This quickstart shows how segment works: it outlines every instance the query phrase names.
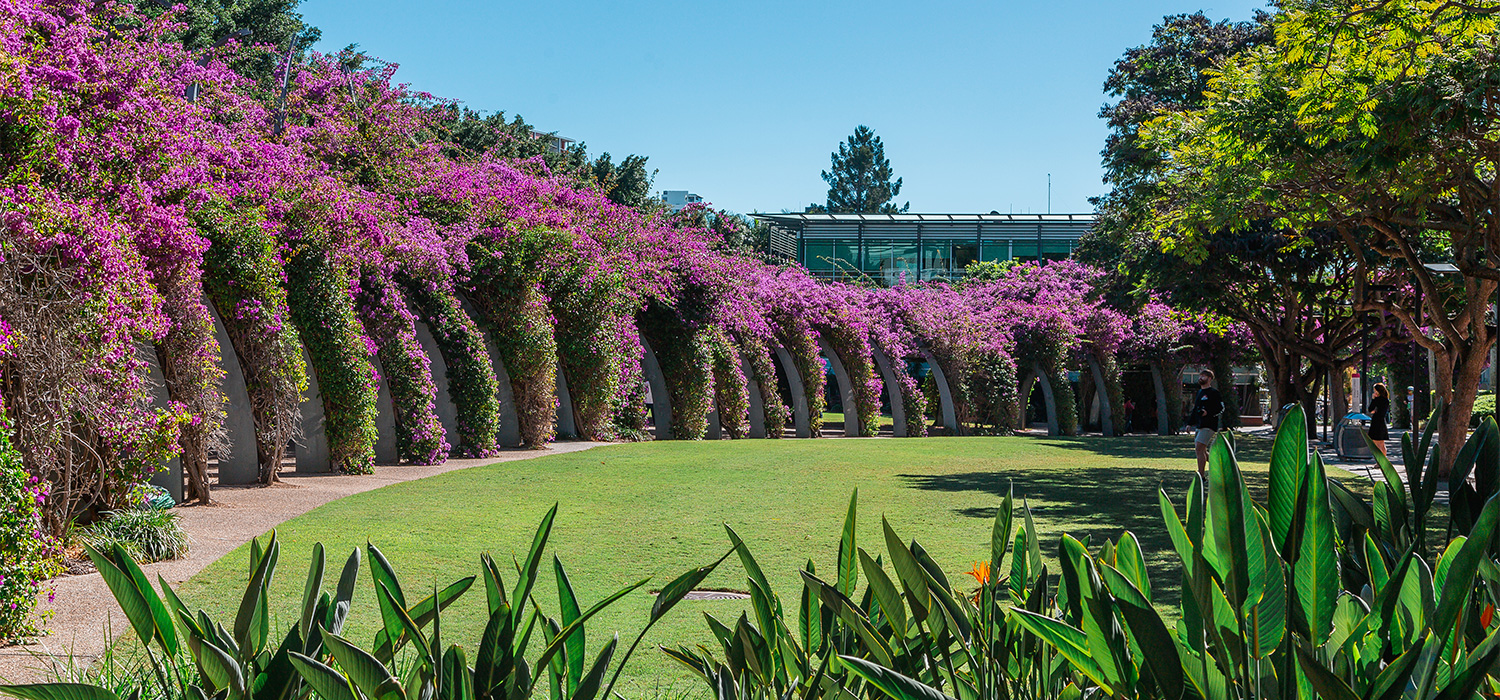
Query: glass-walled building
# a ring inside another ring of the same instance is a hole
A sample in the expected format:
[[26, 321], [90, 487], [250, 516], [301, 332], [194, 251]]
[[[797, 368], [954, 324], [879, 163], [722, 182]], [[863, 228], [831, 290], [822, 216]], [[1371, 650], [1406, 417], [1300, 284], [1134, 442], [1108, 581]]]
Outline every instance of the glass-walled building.
[[1095, 220], [1093, 214], [794, 214], [752, 214], [771, 226], [772, 250], [802, 264], [818, 277], [851, 280], [867, 278], [890, 287], [904, 280], [955, 280], [962, 277], [965, 266], [976, 261], [1051, 260], [1068, 258]]

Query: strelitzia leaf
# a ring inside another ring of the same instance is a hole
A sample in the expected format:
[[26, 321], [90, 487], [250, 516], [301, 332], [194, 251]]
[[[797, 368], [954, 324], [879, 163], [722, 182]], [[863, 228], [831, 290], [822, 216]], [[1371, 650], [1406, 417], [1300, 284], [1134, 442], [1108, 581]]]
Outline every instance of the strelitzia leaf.
[[851, 495], [839, 546], [837, 574], [837, 586], [839, 591], [848, 598], [854, 596], [858, 580], [858, 569], [856, 536], [858, 492], [856, 488]]
[[1277, 429], [1270, 460], [1269, 513], [1273, 538], [1280, 552], [1287, 553], [1296, 551], [1299, 494], [1306, 480], [1308, 450], [1306, 417], [1302, 407], [1299, 403], [1290, 409]]
[[661, 589], [654, 602], [649, 618], [650, 623], [660, 619], [677, 604], [689, 593], [694, 590], [724, 561], [736, 550], [731, 549], [713, 563], [707, 566], [689, 570], [676, 578]]
[[954, 700], [940, 691], [909, 677], [859, 658], [850, 656], [839, 657], [849, 671], [862, 678], [880, 691], [894, 700]]
[[26, 700], [120, 700], [116, 694], [106, 689], [92, 685], [76, 683], [43, 683], [34, 684], [0, 685], [0, 694]]
[[1294, 574], [1299, 610], [1316, 646], [1325, 644], [1332, 630], [1332, 620], [1339, 589], [1339, 578], [1334, 526], [1330, 509], [1326, 473], [1320, 458], [1315, 458], [1304, 485], [1305, 499], [1305, 524], [1300, 543], [1300, 550], [1294, 569]]
[[1092, 657], [1086, 634], [1081, 630], [1054, 619], [1023, 609], [1013, 609], [1014, 619], [1024, 628], [1055, 649], [1080, 672], [1099, 685], [1102, 691], [1108, 695], [1113, 695], [1115, 691], [1110, 686], [1102, 668]]
[[291, 662], [301, 676], [323, 700], [359, 700], [359, 697], [348, 679], [331, 668], [316, 660], [295, 652], [290, 652]]
[[325, 643], [340, 667], [357, 688], [370, 700], [404, 700], [406, 696], [399, 680], [374, 657], [338, 635], [328, 633], [324, 635]]

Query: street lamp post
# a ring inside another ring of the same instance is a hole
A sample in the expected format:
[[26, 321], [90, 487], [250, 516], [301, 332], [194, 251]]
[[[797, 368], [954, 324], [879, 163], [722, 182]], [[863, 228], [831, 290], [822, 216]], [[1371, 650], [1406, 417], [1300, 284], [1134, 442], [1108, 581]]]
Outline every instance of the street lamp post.
[[[247, 37], [252, 34], [252, 30], [248, 28], [243, 28], [235, 31], [216, 42], [213, 48], [220, 48], [225, 45], [231, 40]], [[199, 93], [199, 84], [195, 81], [188, 86], [184, 94], [185, 98], [191, 103], [196, 103]], [[211, 57], [206, 50], [203, 56], [196, 61], [196, 64], [201, 67], [207, 67]]]

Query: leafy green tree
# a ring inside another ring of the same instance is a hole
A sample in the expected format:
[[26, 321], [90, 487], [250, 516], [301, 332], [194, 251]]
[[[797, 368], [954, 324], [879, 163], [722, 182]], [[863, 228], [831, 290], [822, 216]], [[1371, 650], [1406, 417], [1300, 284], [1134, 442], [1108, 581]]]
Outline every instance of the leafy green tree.
[[245, 45], [269, 47], [240, 53], [234, 65], [236, 71], [255, 80], [262, 90], [275, 91], [280, 85], [279, 76], [289, 59], [295, 64], [305, 59], [307, 53], [321, 37], [320, 30], [306, 23], [297, 8], [302, 0], [185, 0], [181, 2], [158, 1], [137, 3], [137, 8], [148, 17], [154, 17], [179, 4], [182, 8], [174, 17], [185, 25], [177, 37], [188, 50], [205, 52], [233, 38]]
[[592, 162], [591, 171], [593, 184], [603, 191], [609, 199], [615, 203], [638, 208], [644, 205], [651, 196], [651, 190], [656, 171], [646, 169], [647, 156], [628, 155], [617, 164], [613, 163], [609, 153], [605, 152]]
[[822, 172], [821, 177], [829, 186], [826, 205], [821, 209], [815, 209], [816, 205], [810, 206], [807, 211], [825, 211], [831, 213], [903, 213], [909, 209], [909, 202], [898, 208], [891, 202], [901, 192], [902, 178], [893, 178], [894, 172], [885, 156], [882, 141], [868, 126], [860, 125], [831, 156], [831, 170]]
[[[1362, 352], [1377, 348], [1393, 334], [1392, 324], [1378, 324], [1366, 334], [1364, 314], [1353, 307], [1354, 279], [1346, 273], [1355, 261], [1329, 228], [1292, 235], [1269, 218], [1247, 222], [1246, 226], [1202, 230], [1200, 250], [1176, 248], [1150, 231], [1163, 201], [1174, 201], [1164, 187], [1164, 175], [1171, 164], [1170, 153], [1141, 137], [1142, 127], [1165, 115], [1201, 109], [1214, 70], [1237, 54], [1273, 43], [1272, 17], [1262, 12], [1249, 22], [1211, 21], [1202, 13], [1167, 16], [1154, 30], [1152, 43], [1125, 51], [1105, 83], [1106, 92], [1120, 100], [1100, 111], [1111, 130], [1102, 154], [1110, 193], [1095, 200], [1099, 218], [1094, 231], [1080, 244], [1079, 258], [1111, 269], [1110, 298], [1126, 309], [1147, 293], [1161, 294], [1177, 305], [1227, 316], [1246, 324], [1267, 368], [1278, 403], [1302, 402], [1309, 417], [1328, 373], [1340, 374], [1361, 361]], [[1343, 406], [1342, 382], [1334, 382], [1335, 403]]]
[[543, 132], [518, 114], [508, 121], [503, 111], [484, 113], [465, 106], [448, 103], [433, 105], [435, 121], [444, 132], [439, 136], [445, 143], [445, 153], [451, 158], [468, 159], [487, 156], [511, 159], [541, 158], [551, 172], [583, 181], [588, 178], [588, 163], [585, 144], [575, 143], [561, 149], [557, 148], [556, 134]]
[[[1302, 2], [1285, 2], [1276, 21], [1276, 44], [1240, 53], [1222, 66], [1201, 109], [1168, 114], [1148, 125], [1141, 134], [1170, 156], [1153, 225], [1156, 236], [1193, 258], [1207, 252], [1207, 232], [1248, 227], [1270, 216], [1292, 231], [1332, 229], [1352, 257], [1356, 307], [1396, 318], [1419, 345], [1433, 352], [1436, 362], [1434, 389], [1447, 405], [1446, 425], [1466, 426], [1495, 331], [1485, 315], [1500, 281], [1500, 222], [1494, 215], [1494, 193], [1500, 189], [1500, 108], [1492, 97], [1500, 75], [1494, 52], [1500, 2], [1448, 3], [1425, 0]], [[1466, 431], [1441, 430], [1442, 473], [1449, 471]], [[1452, 274], [1426, 267], [1434, 262], [1452, 265]]]

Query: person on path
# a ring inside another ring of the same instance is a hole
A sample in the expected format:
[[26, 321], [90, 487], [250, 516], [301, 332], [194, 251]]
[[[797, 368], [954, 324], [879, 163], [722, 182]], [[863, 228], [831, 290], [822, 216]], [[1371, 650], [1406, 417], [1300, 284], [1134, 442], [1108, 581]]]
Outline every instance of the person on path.
[[1387, 387], [1382, 383], [1376, 383], [1373, 387], [1373, 395], [1367, 407], [1366, 413], [1370, 416], [1368, 434], [1376, 449], [1384, 456], [1388, 456], [1387, 449], [1388, 429], [1387, 425], [1390, 402]]
[[1201, 475], [1205, 472], [1208, 459], [1209, 449], [1220, 426], [1220, 416], [1226, 408], [1221, 395], [1213, 385], [1215, 375], [1211, 370], [1205, 369], [1199, 373], [1199, 389], [1195, 397], [1191, 416], [1191, 420], [1197, 427], [1194, 443], [1197, 457], [1197, 469]]

